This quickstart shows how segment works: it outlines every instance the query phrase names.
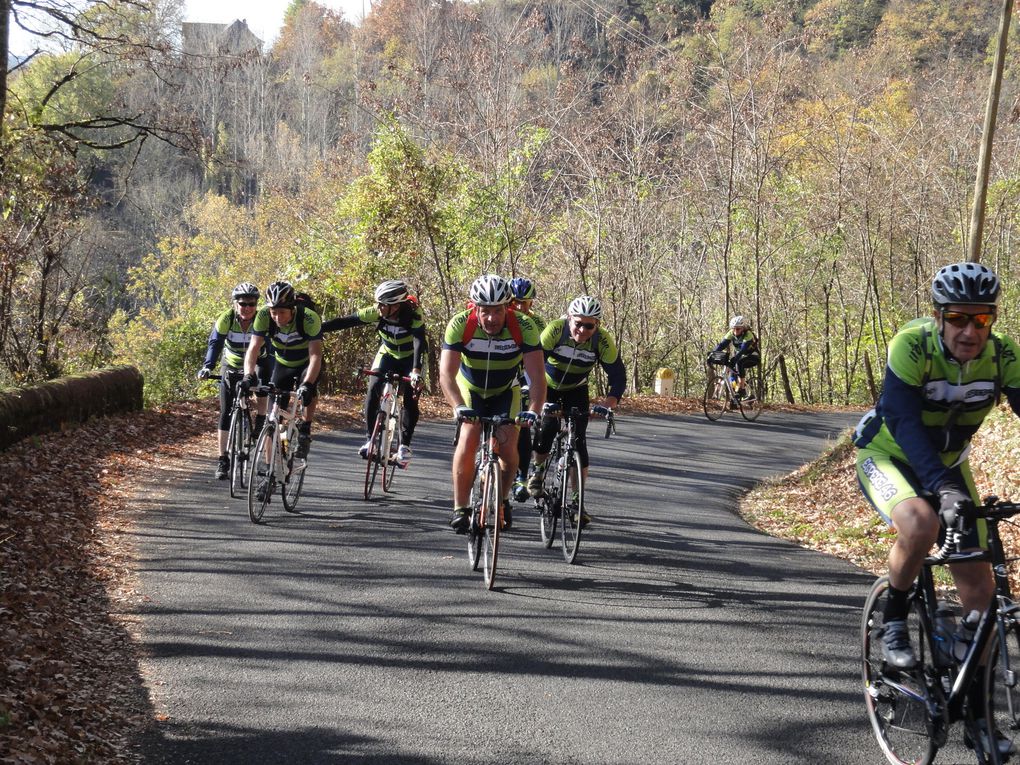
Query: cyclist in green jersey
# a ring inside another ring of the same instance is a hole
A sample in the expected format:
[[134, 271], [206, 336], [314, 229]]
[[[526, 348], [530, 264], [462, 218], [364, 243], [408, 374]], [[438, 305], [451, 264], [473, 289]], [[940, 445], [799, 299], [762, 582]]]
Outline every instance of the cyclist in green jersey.
[[746, 396], [746, 383], [745, 378], [746, 370], [756, 366], [760, 363], [759, 345], [756, 337], [750, 326], [750, 322], [742, 315], [737, 315], [732, 317], [729, 323], [729, 331], [713, 350], [722, 351], [732, 346], [733, 350], [728, 365], [737, 378], [737, 397], [742, 398]]
[[[889, 589], [885, 608], [882, 647], [885, 661], [895, 668], [911, 668], [917, 663], [906, 626], [909, 591], [943, 525], [953, 524], [961, 508], [980, 501], [968, 461], [971, 438], [1003, 393], [1015, 413], [1020, 414], [1020, 364], [1016, 342], [992, 330], [1000, 292], [999, 278], [984, 265], [967, 262], [943, 267], [934, 278], [931, 289], [934, 318], [914, 320], [901, 329], [891, 341], [882, 394], [876, 408], [863, 417], [855, 432], [857, 474], [863, 493], [885, 521], [896, 529], [896, 538], [889, 556]], [[988, 562], [967, 562], [951, 566], [965, 614], [986, 609], [993, 591], [992, 571]], [[986, 545], [986, 529], [982, 520], [971, 530], [968, 548], [977, 549]], [[980, 685], [976, 684], [972, 709], [984, 709]], [[1000, 739], [1001, 746], [1013, 749], [1008, 739]]]
[[278, 281], [268, 286], [266, 294], [267, 307], [259, 311], [254, 322], [254, 335], [245, 358], [245, 377], [242, 384], [251, 388], [259, 383], [254, 372], [259, 352], [264, 344], [269, 344], [276, 362], [271, 378], [272, 384], [286, 391], [297, 389], [296, 393], [306, 408], [305, 420], [300, 426], [296, 456], [303, 459], [307, 457], [311, 440], [311, 425], [314, 417], [318, 380], [323, 368], [322, 355], [321, 320], [318, 314], [305, 305], [299, 305], [296, 292], [290, 282]]
[[[233, 306], [218, 316], [211, 329], [204, 363], [197, 375], [198, 379], [207, 379], [211, 374], [222, 351], [219, 389], [220, 411], [218, 426], [219, 455], [215, 475], [216, 479], [225, 480], [229, 475], [229, 457], [227, 453], [230, 420], [237, 386], [244, 374], [244, 357], [252, 337], [254, 320], [260, 292], [257, 286], [246, 281], [237, 285], [232, 291]], [[273, 365], [273, 358], [263, 351], [257, 363], [257, 369], [261, 379], [268, 379]], [[264, 394], [257, 398], [256, 433], [265, 422], [266, 398]]]
[[[454, 512], [450, 524], [457, 533], [466, 533], [470, 520], [469, 496], [474, 474], [474, 458], [481, 435], [481, 424], [471, 419], [481, 416], [507, 415], [512, 421], [519, 418], [527, 427], [534, 423], [545, 401], [546, 389], [538, 331], [533, 321], [525, 315], [518, 316], [509, 306], [512, 294], [506, 280], [496, 275], [489, 274], [478, 278], [470, 287], [471, 308], [455, 315], [446, 327], [440, 361], [440, 382], [444, 395], [452, 407], [460, 429], [452, 465]], [[517, 443], [519, 430], [516, 424], [499, 427], [497, 438], [503, 485], [509, 488], [518, 466]], [[518, 372], [522, 364], [532, 382], [529, 411], [521, 412]], [[512, 523], [511, 507], [507, 501], [504, 506], [504, 522], [507, 529]]]
[[[602, 305], [596, 297], [582, 295], [570, 302], [566, 316], [548, 323], [541, 337], [545, 360], [545, 376], [548, 387], [548, 402], [558, 404], [561, 414], [575, 408], [587, 413], [590, 405], [588, 379], [596, 364], [601, 365], [607, 374], [609, 389], [607, 395], [591, 408], [592, 414], [605, 416], [618, 405], [626, 386], [626, 371], [615, 339], [609, 331], [601, 327]], [[547, 418], [535, 442], [534, 459], [529, 472], [528, 489], [530, 494], [537, 497], [541, 494], [547, 459], [559, 427], [558, 418]], [[589, 471], [589, 458], [586, 440], [588, 415], [575, 421], [576, 446], [585, 479]], [[592, 520], [585, 508], [579, 508], [581, 525], [586, 525]]]
[[[512, 297], [511, 306], [518, 315], [523, 314], [532, 319], [541, 334], [547, 323], [532, 311], [532, 306], [536, 297], [536, 290], [531, 280], [523, 277], [516, 277], [509, 282]], [[514, 500], [525, 501], [528, 497], [527, 482], [527, 473], [532, 451], [532, 436], [530, 428], [522, 428], [519, 433], [518, 446], [518, 471], [513, 487]], [[522, 373], [522, 409], [529, 406], [530, 385], [526, 375]]]
[[[373, 371], [394, 372], [410, 378], [410, 384], [401, 383], [402, 399], [402, 430], [396, 458], [401, 467], [406, 467], [412, 455], [410, 444], [420, 413], [418, 401], [424, 358], [428, 349], [422, 312], [410, 293], [407, 283], [402, 280], [388, 280], [379, 284], [374, 293], [375, 305], [364, 308], [353, 314], [325, 321], [322, 326], [323, 333], [359, 326], [375, 325], [382, 341], [371, 367]], [[384, 381], [378, 377], [370, 377], [364, 407], [368, 441], [358, 450], [362, 458], [367, 458], [371, 443], [372, 433], [379, 408], [379, 400]]]

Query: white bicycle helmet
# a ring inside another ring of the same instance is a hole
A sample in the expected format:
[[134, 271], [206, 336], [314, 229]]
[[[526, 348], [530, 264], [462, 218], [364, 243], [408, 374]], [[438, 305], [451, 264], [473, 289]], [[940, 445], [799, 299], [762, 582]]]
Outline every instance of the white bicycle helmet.
[[963, 262], [941, 268], [934, 277], [931, 289], [932, 298], [936, 307], [943, 307], [954, 304], [981, 305], [996, 306], [1000, 292], [1000, 281], [992, 270], [981, 264], [970, 262]]
[[494, 274], [486, 274], [475, 280], [469, 291], [469, 299], [477, 306], [498, 306], [511, 302], [511, 291], [507, 282], [504, 278]]
[[602, 315], [602, 306], [600, 302], [597, 298], [587, 295], [583, 295], [576, 298], [569, 304], [567, 314], [574, 316], [580, 316], [600, 319]]
[[409, 294], [409, 289], [407, 284], [402, 280], [388, 280], [379, 284], [375, 290], [374, 296], [377, 303], [385, 305], [392, 305], [407, 301]]
[[735, 315], [730, 319], [729, 326], [730, 330], [740, 327], [749, 328], [750, 324], [748, 320], [742, 315]]
[[249, 282], [242, 282], [233, 288], [232, 293], [232, 299], [236, 300], [242, 297], [253, 297], [257, 299], [260, 295], [259, 287]]
[[277, 281], [268, 286], [266, 292], [266, 301], [270, 308], [294, 308], [296, 304], [296, 294], [294, 288], [289, 282], [283, 281]]

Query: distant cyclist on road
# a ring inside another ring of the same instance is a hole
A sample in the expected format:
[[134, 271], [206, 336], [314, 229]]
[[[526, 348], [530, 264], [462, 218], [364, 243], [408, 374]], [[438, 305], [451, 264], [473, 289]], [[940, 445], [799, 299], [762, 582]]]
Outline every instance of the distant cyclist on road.
[[256, 364], [263, 345], [268, 344], [276, 361], [271, 378], [272, 384], [286, 391], [297, 389], [296, 394], [306, 408], [305, 421], [301, 424], [298, 435], [298, 448], [295, 455], [302, 459], [307, 457], [311, 441], [311, 426], [314, 415], [318, 381], [323, 368], [322, 355], [321, 322], [319, 315], [308, 306], [299, 305], [296, 291], [289, 282], [278, 281], [269, 285], [266, 292], [267, 307], [260, 310], [254, 321], [254, 335], [245, 358], [245, 376], [243, 384], [248, 387], [257, 386]]
[[[527, 315], [517, 315], [509, 306], [511, 299], [510, 287], [502, 277], [490, 274], [479, 277], [468, 291], [472, 307], [455, 315], [446, 326], [440, 364], [440, 384], [461, 426], [452, 464], [454, 512], [450, 524], [457, 533], [466, 533], [470, 522], [469, 496], [474, 474], [474, 458], [481, 435], [481, 424], [471, 418], [506, 414], [512, 421], [519, 416], [533, 424], [545, 401], [546, 388], [538, 329]], [[496, 435], [503, 485], [509, 488], [518, 466], [517, 442], [519, 425], [509, 424], [499, 428]], [[518, 375], [522, 364], [532, 383], [530, 394], [530, 411], [521, 413], [521, 396]], [[504, 502], [504, 521], [507, 529], [513, 524], [510, 502]]]
[[[1016, 342], [993, 331], [1001, 282], [988, 267], [965, 261], [938, 270], [931, 287], [935, 317], [915, 320], [904, 326], [891, 341], [882, 393], [877, 407], [862, 418], [855, 431], [857, 474], [863, 493], [885, 521], [896, 529], [896, 538], [889, 555], [889, 588], [884, 612], [883, 657], [890, 666], [903, 669], [915, 667], [916, 659], [906, 624], [909, 591], [942, 527], [954, 523], [960, 508], [980, 501], [968, 460], [971, 439], [1002, 394], [1020, 417], [1020, 361]], [[987, 608], [994, 586], [989, 562], [956, 563], [950, 566], [965, 613]], [[968, 536], [967, 548], [978, 549], [987, 544], [985, 521], [979, 520]], [[973, 683], [970, 709], [980, 716], [985, 707], [982, 683]], [[1010, 740], [1001, 738], [998, 746], [1003, 757], [1014, 752]], [[978, 730], [987, 730], [983, 721], [975, 722]]]
[[[536, 290], [531, 280], [523, 277], [517, 277], [510, 280], [509, 284], [512, 295], [511, 307], [519, 314], [523, 314], [531, 318], [540, 333], [545, 329], [546, 321], [531, 311], [536, 296]], [[523, 502], [528, 498], [527, 482], [527, 473], [532, 451], [532, 434], [530, 428], [522, 428], [519, 433], [518, 446], [518, 471], [513, 487], [513, 493], [515, 500]], [[529, 398], [530, 384], [522, 370], [522, 395], [521, 408], [526, 409], [530, 404]]]
[[[587, 413], [590, 405], [589, 377], [597, 362], [608, 376], [609, 393], [592, 408], [592, 413], [605, 415], [617, 407], [626, 387], [626, 371], [615, 339], [611, 333], [600, 326], [603, 311], [600, 300], [583, 294], [570, 303], [566, 316], [550, 322], [542, 333], [541, 339], [545, 357], [545, 376], [548, 386], [548, 402], [559, 404], [561, 413], [576, 408]], [[541, 495], [547, 459], [560, 424], [556, 418], [546, 418], [534, 448], [534, 461], [529, 472], [528, 489], [532, 497]], [[589, 458], [586, 441], [588, 419], [586, 415], [575, 423], [576, 446], [586, 480], [589, 472]], [[579, 508], [581, 526], [590, 523], [591, 517], [585, 508]]]
[[749, 321], [742, 315], [736, 315], [729, 321], [729, 331], [712, 351], [723, 351], [732, 346], [733, 351], [728, 364], [737, 376], [737, 397], [742, 398], [746, 396], [746, 370], [757, 366], [760, 362], [759, 344], [757, 338], [751, 329]]
[[[221, 480], [228, 478], [230, 462], [227, 452], [230, 422], [237, 385], [244, 373], [244, 358], [253, 335], [253, 327], [260, 292], [257, 286], [248, 282], [242, 282], [232, 289], [233, 306], [217, 317], [210, 332], [205, 360], [197, 375], [198, 379], [206, 379], [211, 375], [222, 352], [219, 389], [220, 409], [218, 428], [219, 454], [215, 477]], [[259, 377], [267, 381], [273, 368], [273, 358], [263, 350], [257, 359], [256, 368]], [[257, 399], [257, 413], [254, 432], [258, 433], [265, 421], [266, 405], [265, 395], [261, 394]]]
[[[350, 315], [329, 320], [323, 323], [322, 332], [326, 333], [358, 326], [375, 325], [382, 342], [372, 365], [373, 371], [393, 372], [410, 377], [412, 383], [400, 385], [403, 396], [402, 429], [396, 460], [404, 468], [412, 457], [410, 445], [420, 413], [418, 399], [424, 358], [427, 348], [423, 315], [404, 280], [388, 280], [378, 285], [375, 291], [375, 304], [364, 308]], [[378, 411], [383, 380], [377, 376], [368, 379], [364, 410], [368, 440], [358, 451], [366, 459], [371, 446], [371, 437]]]

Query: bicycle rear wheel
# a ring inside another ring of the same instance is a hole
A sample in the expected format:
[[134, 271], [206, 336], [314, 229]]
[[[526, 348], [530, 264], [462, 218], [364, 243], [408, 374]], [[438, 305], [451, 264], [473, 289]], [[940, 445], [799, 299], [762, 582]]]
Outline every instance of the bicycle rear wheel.
[[398, 408], [393, 416], [387, 418], [388, 424], [383, 441], [383, 449], [382, 453], [386, 455], [386, 461], [383, 466], [382, 487], [385, 492], [389, 493], [397, 466], [395, 454], [399, 446], [399, 438], [401, 423], [400, 409]]
[[483, 486], [483, 510], [482, 515], [484, 522], [482, 550], [483, 554], [485, 582], [486, 588], [491, 590], [494, 585], [502, 520], [502, 505], [503, 495], [501, 486], [499, 464], [496, 460], [486, 465]]
[[708, 381], [702, 402], [704, 411], [709, 420], [714, 421], [718, 420], [729, 407], [728, 382], [722, 375], [714, 375]]
[[749, 377], [745, 385], [745, 397], [737, 400], [744, 420], [753, 421], [757, 419], [761, 412], [762, 403], [760, 391], [756, 387]]
[[890, 763], [906, 765], [927, 765], [932, 762], [938, 749], [934, 736], [936, 722], [931, 719], [927, 710], [928, 692], [923, 681], [923, 673], [921, 669], [930, 658], [926, 656], [929, 644], [918, 612], [919, 606], [915, 601], [908, 615], [908, 630], [919, 662], [917, 671], [886, 670], [882, 656], [881, 639], [884, 630], [883, 611], [889, 582], [887, 577], [880, 577], [872, 587], [864, 607], [861, 630], [862, 652], [862, 676], [867, 713], [879, 745]]
[[[580, 457], [577, 453], [573, 452], [564, 471], [560, 488], [561, 492], [561, 541], [564, 558], [568, 564], [574, 564], [578, 553], [582, 527], [582, 520], [581, 515], [584, 509], [584, 484]], [[576, 491], [576, 501], [573, 497]]]
[[250, 520], [254, 523], [260, 523], [267, 505], [269, 504], [275, 485], [275, 467], [277, 447], [274, 436], [276, 432], [275, 427], [267, 426], [259, 436], [254, 449], [251, 455], [248, 485], [248, 508]]
[[287, 512], [296, 513], [296, 508], [302, 489], [307, 465], [306, 460], [295, 457], [295, 453], [298, 447], [297, 437], [289, 442], [286, 457], [287, 474], [282, 489], [282, 497], [284, 508]]
[[385, 414], [381, 412], [377, 415], [371, 438], [369, 451], [367, 457], [364, 490], [364, 496], [366, 500], [370, 499], [383, 452], [382, 445], [385, 432]]
[[[1005, 615], [997, 625], [992, 646], [986, 667], [985, 682], [988, 689], [985, 718], [989, 722], [988, 741], [1008, 740], [1015, 749], [1020, 751], [1020, 625], [1013, 615]], [[992, 762], [1004, 762], [1005, 758], [994, 759], [998, 753], [992, 753]]]

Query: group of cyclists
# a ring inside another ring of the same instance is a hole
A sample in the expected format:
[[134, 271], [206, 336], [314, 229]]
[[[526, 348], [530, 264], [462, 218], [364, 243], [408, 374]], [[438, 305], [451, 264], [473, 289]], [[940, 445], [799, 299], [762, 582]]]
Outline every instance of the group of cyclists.
[[[449, 525], [458, 533], [465, 533], [469, 520], [468, 499], [474, 472], [474, 458], [481, 432], [479, 417], [505, 415], [508, 421], [496, 434], [504, 483], [518, 501], [540, 496], [545, 463], [558, 426], [555, 417], [545, 417], [540, 433], [532, 440], [530, 430], [542, 414], [573, 408], [605, 417], [618, 404], [625, 388], [625, 369], [613, 334], [602, 326], [602, 305], [598, 299], [584, 294], [569, 303], [566, 314], [548, 325], [531, 311], [537, 293], [531, 280], [486, 274], [470, 286], [468, 307], [454, 316], [444, 330], [438, 382], [461, 428], [452, 464], [454, 514]], [[319, 379], [323, 371], [322, 342], [325, 333], [374, 324], [382, 343], [371, 366], [374, 372], [396, 372], [409, 381], [401, 384], [402, 425], [396, 463], [406, 468], [412, 457], [411, 443], [420, 412], [418, 402], [428, 347], [422, 311], [404, 279], [383, 281], [375, 290], [374, 303], [349, 315], [323, 321], [308, 298], [287, 282], [277, 280], [266, 288], [264, 306], [259, 308], [260, 289], [245, 281], [232, 290], [233, 305], [216, 318], [208, 339], [206, 356], [197, 377], [210, 378], [221, 358], [219, 449], [215, 478], [226, 479], [229, 471], [227, 448], [229, 420], [235, 396], [256, 393], [255, 434], [265, 425], [267, 404], [263, 383], [285, 393], [295, 391], [307, 411], [299, 432], [297, 458], [307, 458]], [[363, 405], [368, 439], [358, 452], [365, 459], [371, 446], [371, 432], [378, 410], [382, 376], [371, 376]], [[608, 379], [608, 394], [591, 406], [588, 379], [597, 363], [605, 369]], [[577, 421], [578, 446], [586, 476], [589, 462], [585, 443], [586, 417]], [[504, 527], [513, 526], [509, 494], [504, 505]], [[592, 519], [584, 508], [577, 508], [583, 525]]]

